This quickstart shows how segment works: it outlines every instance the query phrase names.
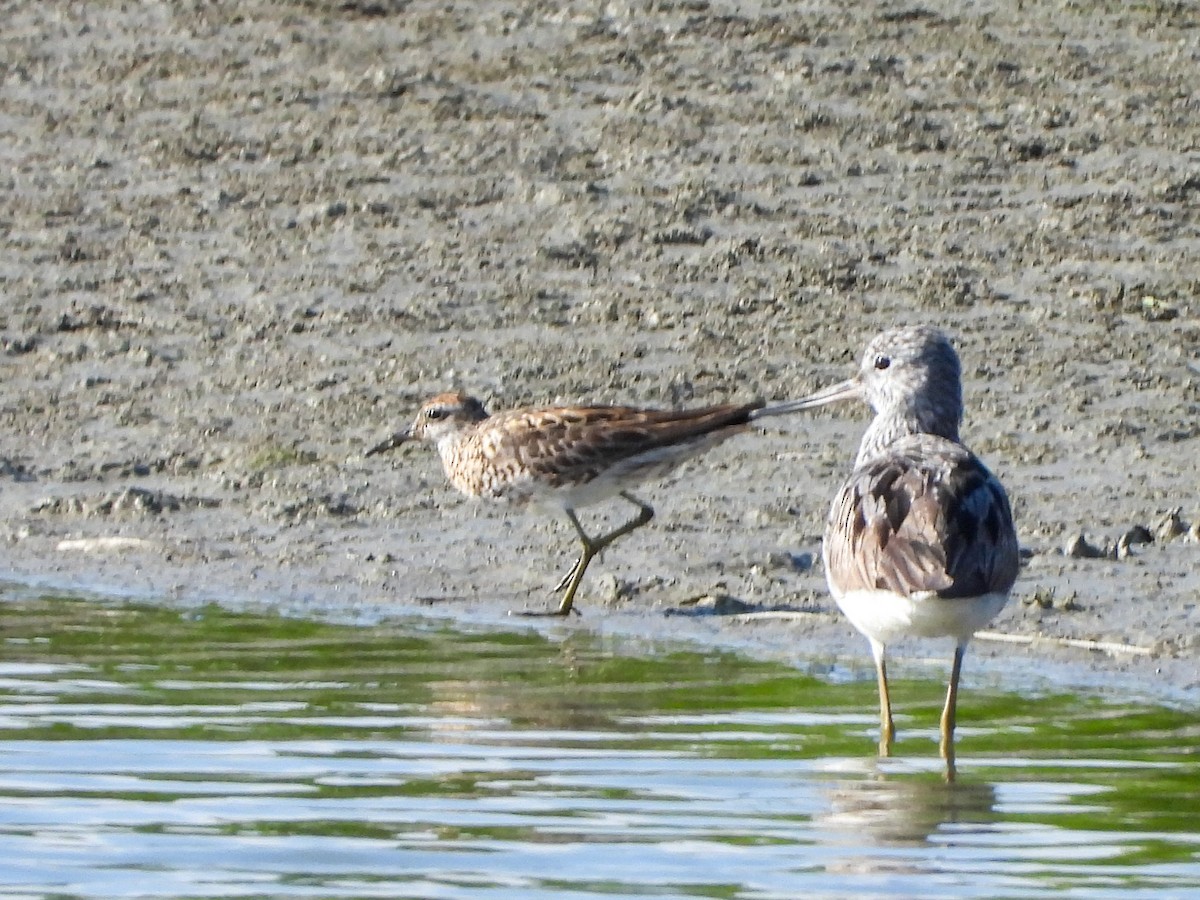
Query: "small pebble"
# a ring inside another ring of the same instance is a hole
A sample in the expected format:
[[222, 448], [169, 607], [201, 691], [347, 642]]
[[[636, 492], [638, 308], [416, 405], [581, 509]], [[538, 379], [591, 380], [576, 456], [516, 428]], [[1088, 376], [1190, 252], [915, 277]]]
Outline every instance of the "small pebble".
[[611, 605], [630, 599], [634, 592], [631, 582], [619, 578], [611, 573], [604, 573], [595, 579], [593, 590], [596, 597], [604, 604]]
[[815, 562], [813, 554], [805, 552], [794, 553], [789, 551], [781, 550], [770, 553], [767, 558], [769, 565], [774, 568], [788, 569], [800, 573], [809, 571]]
[[1107, 549], [1097, 547], [1088, 542], [1084, 534], [1080, 533], [1067, 542], [1063, 551], [1064, 555], [1072, 558], [1093, 559], [1105, 558], [1110, 555]]
[[726, 615], [741, 614], [757, 609], [756, 605], [742, 600], [725, 593], [703, 595], [685, 601], [680, 605], [690, 607], [696, 612], [705, 612], [716, 615]]
[[1155, 527], [1154, 532], [1156, 540], [1164, 543], [1188, 532], [1188, 525], [1181, 520], [1182, 507], [1175, 507], [1164, 515]]
[[1148, 529], [1138, 524], [1126, 531], [1118, 540], [1116, 547], [1116, 559], [1124, 559], [1131, 555], [1133, 546], [1152, 543], [1154, 539]]

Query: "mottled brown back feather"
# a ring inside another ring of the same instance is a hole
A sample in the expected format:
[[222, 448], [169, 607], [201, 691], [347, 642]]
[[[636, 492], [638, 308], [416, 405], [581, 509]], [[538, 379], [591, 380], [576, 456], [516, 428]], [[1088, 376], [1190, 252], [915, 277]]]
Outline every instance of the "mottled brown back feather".
[[618, 406], [517, 410], [492, 415], [471, 440], [483, 439], [489, 433], [496, 439], [498, 454], [511, 454], [530, 475], [551, 485], [572, 484], [592, 480], [621, 461], [661, 448], [686, 447], [688, 439], [732, 435], [748, 424], [751, 411], [760, 407], [759, 403], [723, 405], [682, 411], [645, 410]]
[[907, 595], [930, 590], [945, 598], [970, 597], [992, 592], [1007, 592], [1015, 582], [1018, 566], [1018, 545], [1008, 500], [1001, 485], [970, 451], [956, 443], [931, 435], [912, 435], [894, 442], [886, 455], [871, 459], [856, 469], [835, 500], [826, 533], [830, 580], [840, 592], [877, 589]]

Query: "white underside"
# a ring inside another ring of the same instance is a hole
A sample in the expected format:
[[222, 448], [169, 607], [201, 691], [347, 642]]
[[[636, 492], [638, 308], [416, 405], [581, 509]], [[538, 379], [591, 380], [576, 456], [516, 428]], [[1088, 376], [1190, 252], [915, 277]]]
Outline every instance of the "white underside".
[[537, 507], [545, 509], [578, 509], [598, 504], [613, 498], [623, 490], [631, 490], [639, 486], [635, 483], [614, 478], [602, 474], [591, 481], [554, 488], [541, 485], [536, 486], [536, 492], [530, 495], [530, 502]]
[[528, 504], [543, 510], [576, 510], [609, 500], [623, 491], [632, 491], [642, 484], [660, 480], [674, 473], [684, 463], [717, 441], [707, 435], [705, 441], [698, 440], [665, 448], [653, 450], [614, 464], [591, 480], [579, 482], [571, 482], [555, 487], [535, 477], [515, 477], [506, 483], [495, 499], [515, 504]]
[[555, 487], [536, 482], [532, 479], [511, 482], [505, 486], [505, 490], [492, 499], [516, 506], [525, 506], [544, 512], [560, 512], [564, 510], [576, 510], [601, 503], [615, 497], [623, 490], [628, 490], [636, 485], [625, 484], [601, 477], [585, 484], [573, 484]]
[[834, 595], [836, 603], [855, 627], [875, 644], [885, 645], [905, 636], [936, 637], [951, 637], [964, 644], [974, 633], [994, 619], [1007, 602], [1009, 593], [991, 593], [969, 598], [940, 598], [933, 592], [923, 592], [905, 597], [891, 592], [878, 590], [856, 590]]

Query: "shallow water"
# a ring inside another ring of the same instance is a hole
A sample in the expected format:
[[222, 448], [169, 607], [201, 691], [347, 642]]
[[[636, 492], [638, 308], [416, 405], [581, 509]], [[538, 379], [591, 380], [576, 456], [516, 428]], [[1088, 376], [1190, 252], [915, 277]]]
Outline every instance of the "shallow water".
[[835, 684], [774, 664], [626, 642], [611, 647], [581, 635], [556, 644], [527, 633], [463, 633], [430, 622], [357, 628], [211, 607], [186, 610], [0, 594], [0, 897], [137, 897], [677, 898], [990, 897], [1158, 898], [1200, 896], [1200, 782], [1195, 711], [1118, 704], [1110, 698], [1069, 695], [1018, 696], [970, 685], [961, 701], [958, 781], [947, 785], [935, 754], [941, 685], [930, 679], [897, 682], [899, 756], [874, 759], [874, 683]]

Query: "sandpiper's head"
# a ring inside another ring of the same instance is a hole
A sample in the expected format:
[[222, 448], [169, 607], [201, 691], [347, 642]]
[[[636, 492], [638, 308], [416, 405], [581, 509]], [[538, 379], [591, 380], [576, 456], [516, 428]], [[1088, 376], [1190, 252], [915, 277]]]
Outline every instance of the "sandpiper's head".
[[409, 430], [411, 439], [428, 441], [436, 444], [444, 436], [456, 433], [488, 417], [488, 414], [480, 401], [461, 392], [446, 392], [433, 397], [422, 406]]
[[461, 392], [448, 392], [434, 396], [422, 406], [412, 424], [406, 429], [395, 434], [366, 452], [368, 456], [387, 451], [410, 441], [425, 441], [436, 444], [453, 437], [475, 424], [487, 418], [488, 414], [480, 401]]

